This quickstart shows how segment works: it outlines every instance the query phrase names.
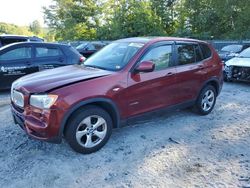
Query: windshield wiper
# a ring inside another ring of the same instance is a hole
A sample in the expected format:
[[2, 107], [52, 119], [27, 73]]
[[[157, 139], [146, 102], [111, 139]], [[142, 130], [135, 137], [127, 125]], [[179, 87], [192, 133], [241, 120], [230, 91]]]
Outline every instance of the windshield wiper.
[[108, 70], [105, 68], [94, 65], [84, 65], [85, 67], [89, 67], [103, 70]]

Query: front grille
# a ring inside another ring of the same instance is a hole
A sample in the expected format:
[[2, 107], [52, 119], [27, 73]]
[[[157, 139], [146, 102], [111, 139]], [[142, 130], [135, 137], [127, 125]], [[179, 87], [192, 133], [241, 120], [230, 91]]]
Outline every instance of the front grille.
[[22, 108], [24, 107], [24, 95], [22, 93], [15, 90], [12, 90], [11, 93], [11, 99], [12, 101], [17, 107]]

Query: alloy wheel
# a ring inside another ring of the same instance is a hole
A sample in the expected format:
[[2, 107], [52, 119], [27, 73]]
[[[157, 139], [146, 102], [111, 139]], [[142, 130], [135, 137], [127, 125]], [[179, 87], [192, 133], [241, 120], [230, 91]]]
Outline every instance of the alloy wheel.
[[80, 124], [78, 126], [76, 133], [76, 139], [78, 143], [82, 146], [86, 148], [92, 148], [98, 145], [105, 137], [107, 133], [107, 123], [104, 118], [101, 117], [96, 115], [91, 115], [82, 120]]
[[215, 92], [214, 94], [213, 90], [207, 90], [204, 95], [202, 99], [201, 106], [202, 104], [202, 109], [207, 112], [208, 111], [213, 107], [215, 100]]

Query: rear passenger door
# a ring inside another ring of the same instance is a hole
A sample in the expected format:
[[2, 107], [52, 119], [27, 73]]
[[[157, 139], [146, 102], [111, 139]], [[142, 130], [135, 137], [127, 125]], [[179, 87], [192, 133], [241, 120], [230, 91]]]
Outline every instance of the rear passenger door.
[[34, 57], [35, 55], [34, 61], [32, 67], [33, 65], [34, 72], [39, 71], [45, 70], [67, 65], [67, 61], [66, 57], [63, 52], [59, 47], [51, 45], [35, 45], [34, 48]]
[[181, 42], [177, 42], [176, 45], [177, 60], [176, 73], [176, 79], [178, 91], [177, 92], [177, 99], [178, 103], [180, 103], [195, 100], [203, 83], [203, 80], [206, 79], [206, 72], [205, 65], [203, 61], [203, 58], [200, 47], [198, 43]]

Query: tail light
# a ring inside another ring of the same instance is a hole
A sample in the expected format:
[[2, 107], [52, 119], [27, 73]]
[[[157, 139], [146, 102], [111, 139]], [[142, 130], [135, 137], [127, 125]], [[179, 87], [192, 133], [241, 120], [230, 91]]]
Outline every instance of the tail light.
[[87, 59], [85, 57], [81, 56], [79, 61], [80, 61], [81, 64], [83, 62]]

